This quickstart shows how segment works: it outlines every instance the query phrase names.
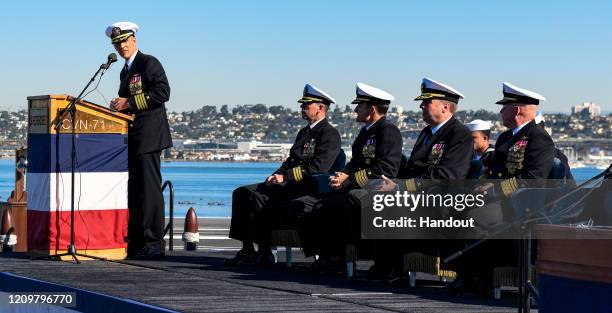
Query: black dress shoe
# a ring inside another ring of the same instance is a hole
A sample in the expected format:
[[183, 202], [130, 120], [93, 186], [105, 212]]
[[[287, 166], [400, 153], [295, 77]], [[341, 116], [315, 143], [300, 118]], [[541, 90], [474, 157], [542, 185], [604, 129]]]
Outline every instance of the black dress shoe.
[[381, 282], [389, 284], [397, 282], [401, 279], [401, 271], [395, 267], [384, 265], [374, 264], [367, 272], [366, 276], [369, 281], [376, 282]]
[[316, 274], [321, 273], [340, 273], [345, 270], [344, 263], [340, 258], [319, 257], [318, 259], [309, 266], [309, 271]]
[[462, 294], [471, 294], [475, 296], [487, 298], [491, 298], [493, 289], [491, 280], [483, 279], [482, 277], [475, 275], [462, 275], [460, 274], [454, 281], [445, 288], [446, 293], [450, 295], [458, 296]]
[[465, 285], [465, 281], [463, 276], [459, 275], [454, 279], [454, 281], [446, 286], [445, 285], [444, 291], [449, 295], [455, 296], [459, 296], [462, 292], [464, 292], [466, 288]]
[[164, 250], [154, 249], [150, 247], [145, 246], [140, 250], [132, 255], [128, 255], [128, 259], [131, 260], [159, 260], [164, 258], [165, 256], [165, 252]]
[[275, 264], [275, 260], [274, 255], [270, 252], [263, 252], [265, 253], [258, 252], [255, 257], [256, 263], [259, 266], [269, 268], [269, 267], [273, 267]]
[[241, 249], [233, 258], [224, 260], [224, 265], [229, 266], [236, 266], [244, 264], [249, 264], [256, 263], [256, 258], [257, 256], [255, 251], [250, 249], [246, 250], [247, 249]]

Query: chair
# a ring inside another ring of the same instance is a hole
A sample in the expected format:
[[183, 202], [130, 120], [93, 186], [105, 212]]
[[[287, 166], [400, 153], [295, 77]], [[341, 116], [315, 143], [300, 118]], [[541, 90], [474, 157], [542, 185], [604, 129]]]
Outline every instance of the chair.
[[[271, 239], [271, 243], [276, 260], [276, 256], [277, 246], [284, 246], [286, 249], [285, 261], [288, 268], [292, 267], [292, 261], [293, 257], [292, 252], [292, 247], [301, 247], [299, 236], [296, 230], [291, 229], [272, 230]], [[318, 193], [326, 193], [330, 191], [328, 180], [331, 175], [343, 169], [346, 163], [346, 155], [343, 149], [341, 149], [328, 174], [324, 174], [312, 175], [312, 178], [317, 187]], [[347, 276], [352, 277], [354, 269], [354, 261], [356, 260], [355, 245], [347, 245], [346, 248]]]

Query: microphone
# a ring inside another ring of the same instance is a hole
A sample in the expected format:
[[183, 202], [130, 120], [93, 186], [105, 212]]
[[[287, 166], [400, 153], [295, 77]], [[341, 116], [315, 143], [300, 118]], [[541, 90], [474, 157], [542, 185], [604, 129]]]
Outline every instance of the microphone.
[[117, 55], [114, 53], [112, 53], [108, 55], [107, 59], [107, 63], [101, 65], [101, 69], [108, 69], [111, 65], [113, 63], [117, 61]]

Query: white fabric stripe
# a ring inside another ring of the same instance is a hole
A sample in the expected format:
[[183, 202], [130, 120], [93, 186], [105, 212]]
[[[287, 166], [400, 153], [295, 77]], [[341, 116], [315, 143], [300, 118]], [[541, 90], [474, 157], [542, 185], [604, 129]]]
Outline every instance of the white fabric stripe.
[[[75, 210], [94, 210], [127, 209], [128, 205], [127, 194], [128, 172], [89, 172], [85, 173], [75, 173]], [[51, 173], [33, 177], [28, 176], [28, 187], [31, 180], [39, 180], [32, 182], [32, 186], [41, 186], [35, 189], [38, 192], [32, 195], [28, 189], [28, 209], [38, 211], [70, 211], [71, 195], [71, 173], [60, 173], [62, 174]], [[50, 188], [45, 191], [40, 189], [46, 185]], [[40, 202], [37, 198], [43, 198]], [[45, 178], [49, 180], [46, 183]]]

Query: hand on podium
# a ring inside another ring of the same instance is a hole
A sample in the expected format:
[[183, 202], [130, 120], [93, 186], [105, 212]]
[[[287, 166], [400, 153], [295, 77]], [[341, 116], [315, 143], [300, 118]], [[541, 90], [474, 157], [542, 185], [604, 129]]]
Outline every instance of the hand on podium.
[[110, 103], [110, 107], [115, 110], [120, 111], [124, 111], [129, 109], [127, 98], [124, 98], [121, 97], [117, 98], [113, 98]]

